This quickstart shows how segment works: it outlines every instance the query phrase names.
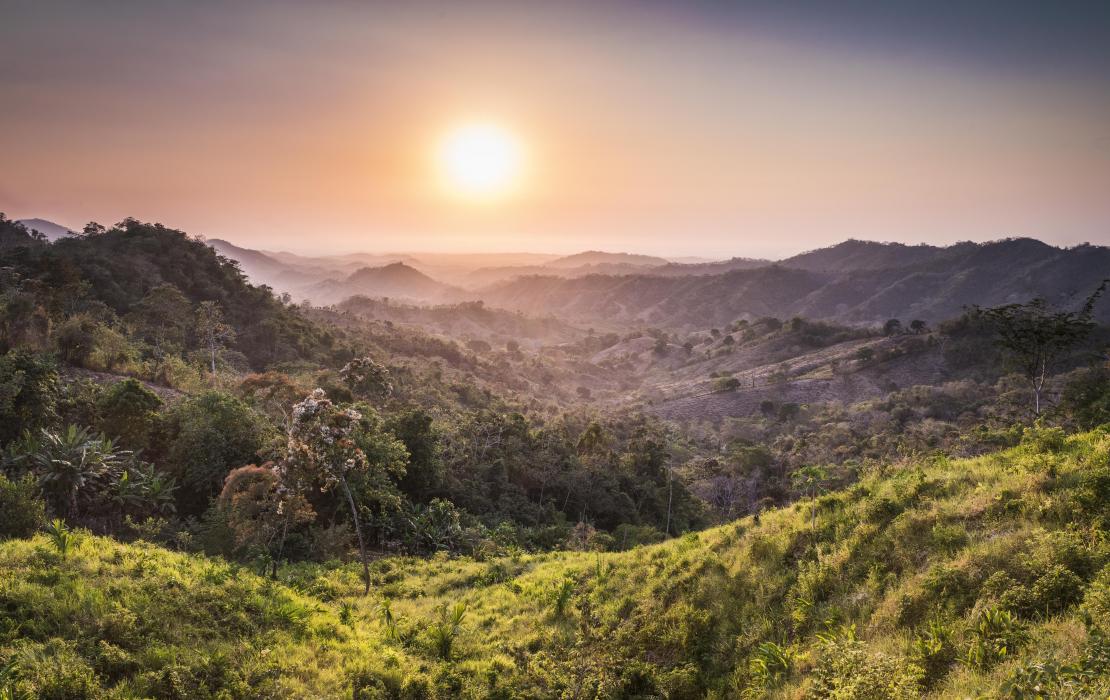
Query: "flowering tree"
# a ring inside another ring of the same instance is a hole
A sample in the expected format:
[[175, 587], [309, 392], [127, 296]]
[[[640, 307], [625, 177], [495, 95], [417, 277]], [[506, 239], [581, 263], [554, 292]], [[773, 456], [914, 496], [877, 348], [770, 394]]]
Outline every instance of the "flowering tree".
[[355, 396], [387, 396], [392, 393], [393, 388], [388, 369], [383, 365], [368, 357], [354, 359], [347, 363], [340, 371], [340, 376]]
[[376, 430], [375, 425], [354, 408], [341, 408], [329, 400], [322, 389], [316, 389], [306, 398], [294, 406], [288, 437], [287, 459], [278, 467], [282, 483], [300, 493], [312, 488], [327, 492], [340, 487], [349, 507], [357, 538], [364, 572], [365, 592], [369, 592], [369, 571], [365, 538], [359, 516], [359, 510], [350, 482], [355, 478], [372, 490], [375, 497], [387, 496], [396, 490], [390, 476], [403, 476], [406, 453], [402, 444], [387, 434]]

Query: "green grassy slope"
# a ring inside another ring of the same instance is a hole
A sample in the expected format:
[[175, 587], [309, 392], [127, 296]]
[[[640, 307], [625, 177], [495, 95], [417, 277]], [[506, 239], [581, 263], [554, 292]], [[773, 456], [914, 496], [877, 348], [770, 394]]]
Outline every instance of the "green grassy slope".
[[[1110, 433], [1099, 431], [1071, 437], [1040, 429], [1013, 450], [970, 460], [937, 461], [865, 475], [852, 488], [660, 545], [617, 554], [563, 553], [482, 561], [467, 559], [384, 559], [375, 563], [373, 593], [363, 599], [356, 567], [297, 566], [274, 583], [217, 560], [89, 536], [63, 561], [45, 536], [0, 543], [0, 669], [8, 667], [0, 692], [47, 698], [120, 697], [594, 698], [799, 697], [884, 698], [1011, 696], [1041, 684], [1048, 697], [1107, 697], [1110, 685], [1110, 608]], [[456, 633], [450, 617], [457, 602], [468, 606]], [[389, 600], [393, 625], [386, 623], [381, 601]]]

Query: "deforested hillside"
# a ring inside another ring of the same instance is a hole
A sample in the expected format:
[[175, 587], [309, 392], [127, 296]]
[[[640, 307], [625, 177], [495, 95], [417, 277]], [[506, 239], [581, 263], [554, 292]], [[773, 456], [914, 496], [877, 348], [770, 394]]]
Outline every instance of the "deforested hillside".
[[468, 302], [447, 305], [427, 306], [400, 303], [389, 300], [355, 296], [337, 305], [339, 311], [353, 314], [362, 318], [418, 328], [428, 332], [462, 340], [480, 349], [486, 349], [491, 343], [495, 346], [518, 346], [522, 343], [534, 345], [547, 345], [570, 342], [585, 336], [585, 331], [551, 317], [541, 318], [526, 316], [520, 313], [486, 307], [482, 302]]
[[[914, 318], [934, 322], [959, 315], [967, 305], [993, 306], [1042, 297], [1058, 307], [1077, 308], [1110, 272], [1110, 248], [1086, 245], [1068, 249], [1056, 248], [1028, 239], [1013, 239], [984, 244], [960, 244], [947, 249], [851, 243], [802, 257], [802, 266], [791, 266], [789, 260], [767, 267], [734, 270], [721, 274], [670, 277], [649, 275], [621, 276], [594, 275], [576, 279], [525, 277], [482, 290], [481, 297], [492, 305], [528, 312], [546, 311], [578, 323], [640, 323], [683, 329], [712, 326], [769, 315], [784, 318], [799, 316], [859, 324], [880, 323], [890, 318]], [[1110, 307], [1098, 310], [1100, 320], [1110, 319]], [[826, 260], [826, 251], [845, 253]], [[853, 254], [861, 246], [867, 256]]]
[[908, 245], [897, 243], [883, 243], [871, 241], [849, 240], [835, 245], [803, 253], [780, 261], [784, 266], [815, 271], [838, 272], [892, 268], [914, 266], [955, 257], [978, 247], [973, 243], [962, 243], [947, 247], [927, 245]]
[[531, 313], [543, 308], [572, 322], [636, 324], [700, 328], [728, 323], [747, 313], [754, 317], [779, 314], [789, 300], [819, 289], [826, 280], [816, 273], [773, 266], [748, 270], [738, 270], [719, 275], [667, 277], [646, 275], [618, 276], [592, 275], [576, 279], [541, 276], [522, 278], [481, 291], [480, 296], [489, 304]]
[[265, 579], [247, 567], [138, 542], [127, 544], [57, 527], [49, 534], [0, 542], [0, 691], [12, 697], [629, 698], [741, 698], [1104, 697], [1110, 689], [1110, 549], [1103, 535], [1110, 519], [1110, 433], [1102, 430], [1066, 437], [1059, 430], [1030, 428], [1017, 448], [969, 460], [930, 459], [869, 469], [849, 488], [823, 493], [819, 472], [813, 473], [808, 497], [793, 505], [660, 544], [620, 553], [571, 552], [526, 555], [490, 542], [480, 555], [450, 559], [381, 558], [372, 564], [370, 594], [362, 596], [361, 573], [354, 565], [300, 564]]

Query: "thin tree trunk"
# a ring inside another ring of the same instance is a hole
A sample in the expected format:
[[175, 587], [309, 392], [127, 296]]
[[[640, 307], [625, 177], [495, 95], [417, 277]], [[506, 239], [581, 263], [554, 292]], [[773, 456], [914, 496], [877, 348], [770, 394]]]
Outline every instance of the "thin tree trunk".
[[670, 535], [669, 529], [670, 527], [673, 490], [673, 484], [671, 471], [668, 468], [668, 504], [665, 529], [665, 536], [669, 537]]
[[281, 558], [283, 554], [284, 544], [286, 540], [289, 518], [288, 512], [286, 512], [283, 524], [282, 532], [277, 555], [274, 559], [271, 574], [271, 578], [276, 580], [278, 567]]
[[358, 515], [353, 496], [350, 490], [345, 476], [342, 476], [341, 482], [348, 500], [355, 528], [360, 551], [361, 559], [363, 566], [364, 581], [365, 585], [364, 591], [364, 595], [369, 594], [370, 579], [367, 555]]

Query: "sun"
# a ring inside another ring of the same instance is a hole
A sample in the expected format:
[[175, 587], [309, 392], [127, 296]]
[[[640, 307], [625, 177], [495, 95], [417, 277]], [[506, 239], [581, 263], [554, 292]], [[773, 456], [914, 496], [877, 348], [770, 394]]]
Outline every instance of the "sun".
[[519, 141], [511, 131], [492, 123], [470, 123], [455, 127], [442, 138], [436, 152], [436, 163], [441, 178], [450, 191], [461, 196], [474, 199], [489, 199], [506, 195], [519, 185], [523, 161], [523, 152]]

